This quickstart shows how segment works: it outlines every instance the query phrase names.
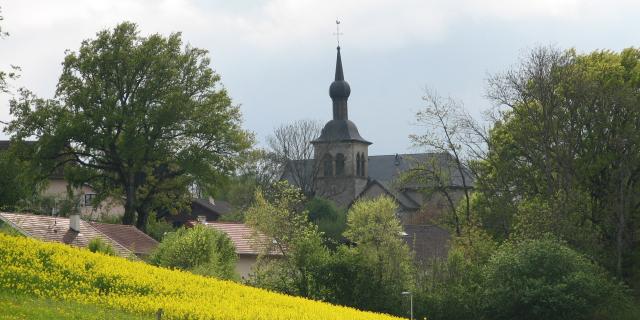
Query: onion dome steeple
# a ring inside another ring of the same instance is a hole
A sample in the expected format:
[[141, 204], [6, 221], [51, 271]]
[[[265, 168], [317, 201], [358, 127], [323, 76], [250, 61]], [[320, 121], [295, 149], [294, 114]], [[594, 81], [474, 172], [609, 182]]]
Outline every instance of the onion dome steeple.
[[348, 83], [344, 80], [344, 76], [341, 58], [340, 48], [338, 45], [337, 50], [337, 55], [335, 75], [335, 81], [331, 84], [329, 92], [331, 97], [333, 101], [333, 105], [334, 119], [348, 119], [347, 100], [350, 94], [350, 87]]
[[344, 80], [344, 75], [341, 56], [340, 45], [337, 48], [337, 56], [335, 74], [335, 79], [331, 84], [329, 90], [329, 94], [333, 102], [333, 120], [329, 121], [322, 130], [320, 137], [313, 141], [314, 143], [331, 142], [337, 142], [356, 141], [368, 144], [372, 143], [363, 139], [360, 135], [355, 124], [348, 119], [348, 106], [347, 101], [350, 95], [351, 90], [348, 82]]

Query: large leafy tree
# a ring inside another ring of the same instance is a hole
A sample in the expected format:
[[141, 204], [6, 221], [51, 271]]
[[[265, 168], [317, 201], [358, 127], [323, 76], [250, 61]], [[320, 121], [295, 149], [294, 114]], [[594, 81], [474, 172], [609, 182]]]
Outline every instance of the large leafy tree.
[[631, 280], [638, 267], [636, 253], [639, 244], [637, 236], [640, 202], [640, 114], [639, 106], [640, 50], [626, 49], [621, 52], [599, 51], [581, 56], [572, 50], [562, 51], [551, 48], [541, 48], [531, 52], [519, 67], [491, 79], [489, 95], [503, 109], [491, 133], [487, 160], [480, 164], [481, 171], [476, 187], [479, 192], [474, 204], [482, 218], [483, 224], [501, 237], [512, 236], [531, 238], [550, 233], [568, 241], [573, 246], [598, 258], [599, 262], [621, 277]]
[[160, 209], [177, 209], [189, 199], [188, 188], [195, 184], [205, 189], [215, 183], [218, 178], [234, 169], [236, 155], [250, 145], [251, 136], [242, 130], [240, 112], [220, 84], [220, 77], [210, 68], [206, 50], [183, 45], [180, 33], [173, 33], [167, 37], [157, 34], [142, 37], [134, 23], [125, 22], [110, 30], [101, 31], [92, 39], [83, 41], [78, 52], [68, 52], [64, 60], [55, 98], [50, 100], [40, 99], [23, 89], [19, 97], [11, 102], [11, 112], [15, 119], [7, 129], [17, 141], [35, 137], [34, 159], [41, 165], [52, 169], [65, 165], [67, 179], [75, 184], [90, 183], [99, 193], [100, 197], [123, 197], [125, 207], [124, 222], [144, 229], [150, 212]]

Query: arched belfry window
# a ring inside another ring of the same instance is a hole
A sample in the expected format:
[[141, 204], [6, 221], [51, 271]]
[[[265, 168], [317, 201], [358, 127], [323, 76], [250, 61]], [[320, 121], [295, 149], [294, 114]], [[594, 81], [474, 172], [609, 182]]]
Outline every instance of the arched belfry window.
[[323, 176], [327, 177], [329, 176], [333, 176], [333, 160], [331, 155], [327, 153], [327, 154], [324, 155], [323, 160]]
[[345, 158], [343, 154], [339, 153], [336, 155], [335, 162], [336, 162], [335, 169], [336, 176], [340, 176], [344, 175], [345, 163]]
[[361, 158], [360, 153], [357, 153], [356, 160], [356, 176], [361, 176]]

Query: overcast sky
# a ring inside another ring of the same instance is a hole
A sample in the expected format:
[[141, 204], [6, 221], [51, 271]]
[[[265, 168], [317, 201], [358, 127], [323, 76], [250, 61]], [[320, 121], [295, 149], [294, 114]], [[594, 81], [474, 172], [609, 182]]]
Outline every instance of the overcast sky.
[[[336, 17], [340, 18], [343, 35], [341, 41], [345, 77], [352, 89], [349, 105], [349, 116], [357, 125], [362, 136], [373, 143], [368, 154], [388, 154], [419, 151], [411, 147], [407, 135], [421, 131], [413, 125], [415, 113], [422, 105], [421, 99], [425, 86], [462, 101], [475, 114], [491, 106], [484, 96], [487, 75], [501, 72], [518, 62], [519, 57], [529, 49], [541, 45], [554, 45], [561, 48], [575, 47], [581, 53], [603, 48], [615, 50], [638, 45], [640, 26], [640, 1], [520, 0], [451, 0], [447, 1], [355, 0], [263, 0], [214, 1], [178, 0], [56, 0], [2, 0], [0, 5], [4, 19], [1, 26], [12, 35], [0, 41], [0, 68], [6, 70], [10, 64], [22, 67], [21, 79], [12, 83], [13, 88], [27, 87], [43, 97], [53, 97], [65, 50], [77, 50], [82, 40], [94, 37], [96, 32], [126, 20], [137, 23], [143, 34], [182, 32], [184, 40], [194, 46], [209, 50], [214, 68], [236, 103], [241, 104], [245, 129], [255, 132], [260, 143], [280, 124], [300, 119], [316, 119], [326, 122], [332, 115], [328, 88], [334, 73], [336, 40], [334, 34]], [[8, 95], [0, 95], [0, 120], [9, 121]]]

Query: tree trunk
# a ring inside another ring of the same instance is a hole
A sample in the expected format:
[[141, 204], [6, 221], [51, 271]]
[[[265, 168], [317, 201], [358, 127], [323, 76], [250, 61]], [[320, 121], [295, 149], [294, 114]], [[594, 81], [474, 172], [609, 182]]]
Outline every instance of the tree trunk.
[[134, 179], [133, 174], [130, 174], [127, 179], [127, 183], [125, 187], [125, 210], [123, 218], [123, 224], [133, 225], [135, 220], [136, 214], [136, 205]]
[[146, 231], [147, 221], [148, 223], [149, 211], [146, 209], [139, 209], [138, 212], [136, 226], [138, 229], [144, 232]]

